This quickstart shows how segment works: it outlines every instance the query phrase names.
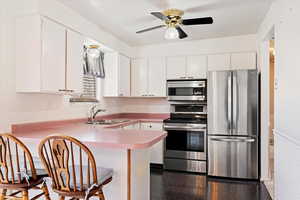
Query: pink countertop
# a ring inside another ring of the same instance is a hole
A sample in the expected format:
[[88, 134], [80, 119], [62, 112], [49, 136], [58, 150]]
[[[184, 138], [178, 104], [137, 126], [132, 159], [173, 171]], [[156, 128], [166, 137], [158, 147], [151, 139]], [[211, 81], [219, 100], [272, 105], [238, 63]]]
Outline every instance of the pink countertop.
[[139, 149], [148, 148], [160, 141], [167, 136], [167, 133], [163, 131], [139, 130], [132, 130], [116, 129], [121, 127], [140, 122], [162, 122], [162, 120], [168, 118], [168, 114], [121, 113], [121, 114], [106, 115], [98, 118], [101, 119], [129, 119], [130, 121], [124, 123], [113, 125], [91, 125], [85, 124], [86, 119], [81, 119], [57, 121], [41, 122], [12, 125], [12, 133], [25, 142], [38, 142], [43, 138], [49, 135], [58, 134], [68, 135], [76, 138], [83, 142], [84, 144], [89, 145], [106, 148], [129, 149]]

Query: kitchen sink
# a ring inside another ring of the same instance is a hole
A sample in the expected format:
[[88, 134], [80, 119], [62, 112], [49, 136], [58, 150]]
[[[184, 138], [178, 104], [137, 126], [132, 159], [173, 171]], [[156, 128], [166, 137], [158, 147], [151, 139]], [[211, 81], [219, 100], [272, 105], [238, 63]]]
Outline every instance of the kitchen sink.
[[111, 125], [127, 122], [131, 120], [121, 119], [113, 119], [111, 120], [97, 120], [85, 122], [88, 124], [97, 125]]

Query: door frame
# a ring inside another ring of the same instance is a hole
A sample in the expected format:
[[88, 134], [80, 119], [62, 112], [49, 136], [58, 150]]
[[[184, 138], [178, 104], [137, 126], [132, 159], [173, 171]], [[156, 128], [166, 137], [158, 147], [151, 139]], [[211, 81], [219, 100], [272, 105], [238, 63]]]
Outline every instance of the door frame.
[[[262, 38], [258, 40], [259, 48], [259, 63], [261, 75], [261, 95], [260, 93], [261, 99], [261, 111], [260, 109], [261, 117], [261, 128], [260, 126], [261, 136], [260, 150], [261, 158], [261, 181], [270, 181], [269, 170], [269, 139], [270, 105], [270, 89], [269, 85], [270, 69], [270, 53], [269, 55], [270, 40], [274, 38], [274, 39], [274, 43], [276, 44], [276, 37], [274, 37], [275, 33], [275, 26], [273, 25]], [[275, 71], [276, 69], [276, 61], [275, 63]]]

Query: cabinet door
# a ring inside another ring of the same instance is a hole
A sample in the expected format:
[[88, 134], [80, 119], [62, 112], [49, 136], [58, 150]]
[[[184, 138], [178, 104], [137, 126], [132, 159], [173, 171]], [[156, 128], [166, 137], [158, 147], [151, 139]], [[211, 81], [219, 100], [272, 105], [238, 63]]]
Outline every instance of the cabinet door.
[[[150, 163], [159, 164], [163, 164], [163, 152], [164, 144], [163, 140], [153, 145], [150, 149]], [[141, 125], [141, 129], [144, 130], [162, 131], [162, 123], [142, 123]]]
[[187, 71], [186, 73], [188, 78], [206, 78], [207, 74], [207, 56], [188, 56], [187, 59]]
[[66, 89], [65, 81], [66, 55], [66, 32], [65, 28], [51, 21], [43, 19], [42, 32], [42, 64], [41, 75], [42, 73], [41, 79], [42, 85], [41, 90], [44, 92], [56, 92]]
[[119, 55], [119, 96], [130, 96], [130, 60], [128, 57], [121, 55]]
[[230, 54], [216, 54], [214, 55], [208, 55], [207, 61], [208, 63], [208, 71], [216, 71], [231, 70], [230, 63]]
[[83, 74], [83, 43], [84, 39], [83, 38], [80, 34], [70, 30], [68, 30], [67, 33], [67, 70], [66, 68], [67, 73], [66, 76], [67, 80], [66, 85], [67, 83], [67, 89], [69, 90], [73, 90], [75, 94], [76, 93], [79, 94], [83, 92], [82, 82]]
[[181, 79], [186, 77], [186, 57], [171, 57], [167, 58], [167, 79]]
[[148, 67], [149, 67], [148, 72], [149, 77], [148, 80], [148, 94], [151, 96], [158, 96], [162, 97], [166, 96], [166, 65], [165, 58], [161, 57], [156, 57], [158, 58], [149, 58], [148, 63], [149, 64]]
[[106, 97], [114, 97], [119, 96], [119, 54], [116, 52], [112, 52], [114, 53], [105, 53], [104, 58], [105, 74], [105, 78], [103, 81], [103, 90], [104, 88], [103, 96]]
[[131, 86], [132, 96], [144, 96], [148, 95], [148, 66], [147, 59], [134, 59], [132, 60], [131, 77]]
[[255, 52], [252, 52], [248, 53], [233, 53], [231, 56], [231, 68], [234, 69], [256, 69], [256, 54]]

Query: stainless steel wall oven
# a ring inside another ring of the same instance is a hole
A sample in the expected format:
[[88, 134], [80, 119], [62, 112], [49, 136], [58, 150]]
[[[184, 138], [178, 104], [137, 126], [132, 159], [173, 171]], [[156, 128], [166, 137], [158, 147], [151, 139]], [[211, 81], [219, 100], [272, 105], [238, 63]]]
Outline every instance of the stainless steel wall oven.
[[206, 114], [207, 112], [206, 105], [199, 104], [195, 104], [190, 102], [181, 102], [174, 104], [174, 101], [171, 107], [171, 118], [164, 120], [164, 128], [168, 133], [165, 144], [164, 167], [166, 169], [184, 171], [206, 173], [206, 159], [207, 123], [207, 118]]

